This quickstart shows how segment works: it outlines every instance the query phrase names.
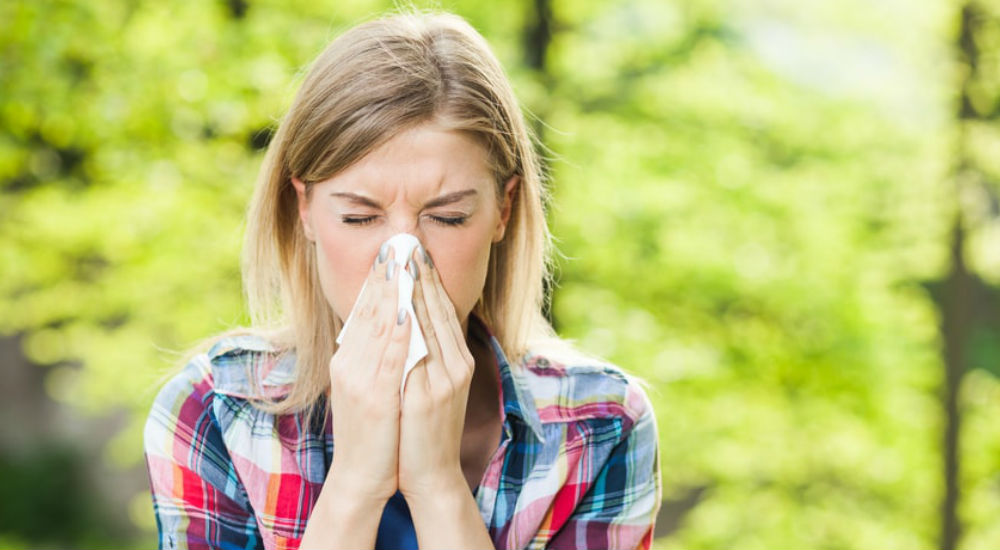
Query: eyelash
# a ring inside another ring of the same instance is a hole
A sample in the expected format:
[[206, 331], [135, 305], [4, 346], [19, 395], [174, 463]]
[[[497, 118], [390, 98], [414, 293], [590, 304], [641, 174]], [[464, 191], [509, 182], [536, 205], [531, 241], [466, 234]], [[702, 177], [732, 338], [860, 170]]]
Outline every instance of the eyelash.
[[[469, 216], [449, 217], [431, 216], [430, 218], [437, 223], [448, 226], [462, 226], [467, 220]], [[367, 225], [375, 221], [376, 216], [356, 217], [345, 217], [342, 217], [342, 222], [349, 225], [360, 226]]]

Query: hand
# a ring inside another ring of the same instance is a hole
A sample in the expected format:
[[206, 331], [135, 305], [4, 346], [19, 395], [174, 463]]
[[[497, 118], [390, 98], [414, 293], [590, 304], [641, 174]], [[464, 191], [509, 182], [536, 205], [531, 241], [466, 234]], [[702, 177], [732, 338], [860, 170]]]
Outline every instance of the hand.
[[414, 309], [428, 349], [428, 354], [409, 374], [404, 391], [400, 424], [399, 489], [407, 499], [440, 495], [442, 491], [466, 482], [462, 471], [460, 455], [466, 408], [475, 362], [467, 346], [455, 309], [442, 284], [438, 273], [419, 250], [415, 251], [411, 268], [417, 275], [414, 293]]
[[385, 277], [391, 262], [392, 250], [386, 250], [387, 260], [375, 263], [341, 345], [330, 361], [331, 396], [334, 442], [334, 453], [328, 481], [336, 486], [338, 493], [367, 501], [372, 499], [383, 504], [396, 492], [399, 449], [400, 387], [405, 359], [407, 354], [411, 322], [407, 315], [399, 325], [397, 304], [399, 268], [393, 265], [390, 281]]

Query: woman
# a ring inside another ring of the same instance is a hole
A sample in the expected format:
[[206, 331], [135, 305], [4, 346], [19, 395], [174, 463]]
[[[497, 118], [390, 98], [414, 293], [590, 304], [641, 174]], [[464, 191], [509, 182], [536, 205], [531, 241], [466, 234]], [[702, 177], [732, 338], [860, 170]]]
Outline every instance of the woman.
[[[541, 313], [549, 243], [537, 157], [509, 83], [485, 41], [464, 21], [453, 15], [402, 14], [362, 24], [336, 39], [317, 59], [269, 147], [249, 211], [243, 271], [255, 328], [223, 335], [166, 384], [156, 399], [145, 429], [146, 452], [161, 547], [391, 548], [649, 548], [661, 493], [655, 420], [647, 397], [636, 381], [615, 367], [576, 354], [556, 337]], [[412, 331], [418, 331], [427, 354], [403, 377]], [[398, 258], [385, 242], [399, 233], [417, 245], [411, 254]], [[412, 283], [412, 298], [403, 289], [401, 280]]]

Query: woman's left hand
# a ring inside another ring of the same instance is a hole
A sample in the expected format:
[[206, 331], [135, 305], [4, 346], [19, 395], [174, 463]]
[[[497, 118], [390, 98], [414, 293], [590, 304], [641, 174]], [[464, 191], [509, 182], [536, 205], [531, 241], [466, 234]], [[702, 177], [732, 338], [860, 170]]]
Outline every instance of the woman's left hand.
[[442, 284], [437, 270], [427, 262], [419, 247], [414, 254], [417, 269], [410, 269], [417, 275], [413, 300], [419, 326], [427, 345], [428, 354], [408, 375], [404, 391], [400, 424], [398, 488], [407, 499], [431, 498], [460, 484], [467, 487], [461, 464], [460, 453], [467, 403], [475, 362], [466, 342], [456, 311]]

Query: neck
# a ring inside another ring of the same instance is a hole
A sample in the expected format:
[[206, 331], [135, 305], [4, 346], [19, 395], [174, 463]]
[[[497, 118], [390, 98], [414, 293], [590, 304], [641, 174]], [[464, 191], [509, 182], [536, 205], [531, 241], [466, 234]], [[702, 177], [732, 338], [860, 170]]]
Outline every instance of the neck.
[[466, 326], [472, 325], [471, 329], [466, 329], [466, 342], [475, 362], [475, 366], [469, 392], [468, 403], [466, 410], [466, 422], [475, 424], [493, 417], [499, 408], [499, 376], [497, 369], [496, 357], [490, 344], [488, 335], [484, 333], [482, 327], [474, 321], [470, 323], [467, 318]]

